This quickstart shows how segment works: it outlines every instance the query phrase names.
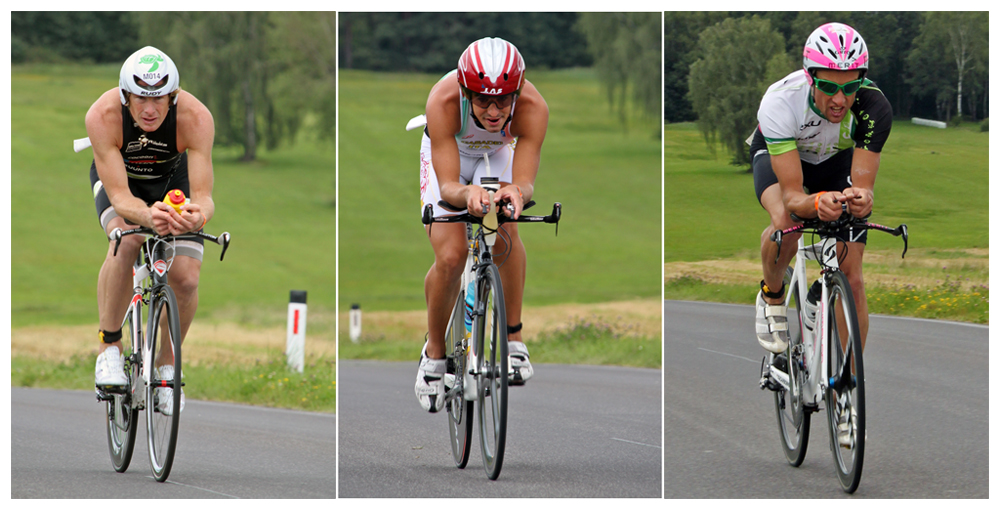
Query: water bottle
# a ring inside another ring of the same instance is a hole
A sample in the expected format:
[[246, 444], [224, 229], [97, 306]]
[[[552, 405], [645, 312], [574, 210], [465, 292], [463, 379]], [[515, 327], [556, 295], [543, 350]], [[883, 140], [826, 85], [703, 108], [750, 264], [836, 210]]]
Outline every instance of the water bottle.
[[812, 285], [809, 290], [803, 307], [805, 312], [804, 317], [805, 326], [811, 330], [815, 327], [815, 322], [818, 306], [818, 302], [821, 297], [821, 284], [819, 280], [817, 280]]
[[474, 283], [471, 280], [466, 291], [465, 304], [465, 326], [467, 334], [471, 334], [473, 317], [472, 317], [475, 301], [475, 294]]

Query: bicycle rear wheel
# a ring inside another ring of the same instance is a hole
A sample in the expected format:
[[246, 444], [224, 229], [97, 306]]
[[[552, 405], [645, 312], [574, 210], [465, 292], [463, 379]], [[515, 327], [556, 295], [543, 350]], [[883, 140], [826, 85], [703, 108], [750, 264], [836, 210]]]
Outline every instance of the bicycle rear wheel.
[[[853, 493], [859, 485], [862, 472], [866, 436], [863, 361], [861, 337], [853, 295], [845, 275], [838, 271], [832, 274], [829, 284], [829, 306], [826, 312], [829, 331], [828, 339], [829, 379], [825, 397], [831, 440], [831, 445], [840, 483], [846, 492]], [[841, 313], [841, 322], [838, 326], [838, 309]]]
[[[164, 285], [154, 292], [151, 301], [150, 322], [148, 339], [154, 358], [159, 351], [161, 342], [168, 342], [173, 353], [173, 378], [169, 380], [159, 380], [156, 371], [151, 370], [152, 379], [146, 390], [146, 412], [149, 453], [152, 471], [156, 480], [162, 482], [169, 476], [174, 457], [178, 430], [181, 405], [181, 341], [179, 311], [174, 293], [169, 286]], [[161, 329], [165, 326], [167, 331]]]
[[[448, 357], [448, 371], [454, 383], [447, 390], [451, 393], [445, 403], [449, 424], [449, 429], [453, 458], [457, 467], [462, 470], [467, 464], [470, 456], [474, 402], [465, 400], [464, 395], [464, 388], [465, 374], [468, 370], [467, 363], [467, 345], [465, 334], [464, 316], [465, 312], [465, 292], [461, 291], [459, 295], [452, 313], [446, 333], [446, 346], [449, 350]], [[446, 374], [446, 381], [450, 378]]]
[[483, 310], [483, 314], [474, 317], [473, 333], [476, 351], [477, 387], [480, 441], [486, 474], [492, 480], [496, 480], [500, 474], [504, 455], [507, 415], [508, 377], [508, 361], [507, 326], [503, 294], [499, 272], [495, 265], [490, 264], [481, 271], [478, 283], [477, 311]]
[[124, 370], [128, 382], [123, 392], [110, 393], [111, 400], [106, 402], [107, 431], [107, 439], [112, 462], [116, 472], [125, 472], [129, 466], [133, 454], [139, 413], [132, 395], [139, 376], [139, 356], [135, 355], [137, 347], [133, 342], [134, 334], [137, 330], [134, 323], [136, 319], [134, 306], [129, 308], [122, 327], [122, 351], [125, 359]]
[[[802, 329], [804, 325], [801, 315], [803, 312], [798, 287], [792, 279], [793, 272], [791, 268], [786, 271], [785, 284], [792, 294], [788, 305], [789, 345], [783, 355], [784, 367], [781, 367], [788, 376], [788, 390], [780, 386], [774, 393], [775, 408], [780, 432], [782, 448], [787, 461], [794, 467], [800, 466], [806, 454], [810, 429], [811, 413], [804, 408], [802, 394], [805, 377], [800, 364], [803, 353], [801, 346], [802, 342]], [[773, 366], [780, 355], [770, 354], [770, 361]]]

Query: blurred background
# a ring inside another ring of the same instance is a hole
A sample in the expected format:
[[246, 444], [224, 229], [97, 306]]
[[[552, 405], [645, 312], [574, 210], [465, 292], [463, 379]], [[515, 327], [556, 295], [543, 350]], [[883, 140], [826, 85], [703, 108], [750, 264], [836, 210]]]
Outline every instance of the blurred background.
[[[213, 154], [215, 216], [205, 229], [212, 234], [230, 231], [233, 241], [222, 263], [217, 245], [206, 245], [199, 292], [199, 309], [184, 346], [187, 397], [330, 411], [335, 410], [336, 188], [336, 13], [217, 12], [213, 13], [13, 12], [11, 16], [12, 101], [11, 204], [11, 261], [12, 385], [91, 389], [97, 342], [96, 279], [108, 247], [98, 223], [88, 177], [92, 151], [72, 152], [71, 140], [87, 136], [83, 118], [91, 105], [103, 92], [116, 87], [123, 59], [147, 44], [168, 53], [179, 69], [181, 86], [209, 107], [216, 124]], [[309, 292], [305, 374], [290, 373], [283, 367], [289, 291]]]
[[[419, 131], [405, 132], [407, 120], [423, 113], [429, 91], [442, 75], [453, 69], [465, 47], [483, 37], [501, 37], [516, 45], [526, 61], [526, 78], [536, 86], [548, 104], [550, 117], [533, 199], [539, 204], [534, 214], [548, 214], [554, 201], [564, 204], [557, 237], [552, 226], [524, 226], [520, 231], [529, 255], [523, 323], [534, 361], [660, 367], [661, 158], [660, 153], [661, 13], [512, 13], [501, 16], [455, 13], [342, 13], [340, 19], [339, 136], [340, 236], [339, 263], [340, 357], [415, 361], [426, 331], [423, 280], [434, 256], [419, 217]], [[363, 332], [357, 343], [347, 341], [348, 310], [355, 302], [362, 308]]]
[[[872, 313], [942, 318], [988, 324], [988, 119], [989, 103], [988, 12], [666, 12], [664, 19], [664, 178], [667, 191], [664, 202], [665, 294], [668, 299], [693, 299], [750, 304], [758, 288], [760, 233], [768, 221], [754, 194], [746, 140], [756, 126], [759, 103], [769, 85], [801, 67], [801, 50], [809, 34], [822, 24], [834, 21], [850, 24], [864, 37], [870, 53], [869, 79], [873, 80], [893, 106], [893, 129], [883, 150], [877, 182], [873, 221], [887, 225], [909, 224], [911, 239], [905, 260], [899, 240], [885, 235], [870, 235], [865, 258], [866, 287]], [[943, 129], [914, 124], [914, 118], [939, 121]]]

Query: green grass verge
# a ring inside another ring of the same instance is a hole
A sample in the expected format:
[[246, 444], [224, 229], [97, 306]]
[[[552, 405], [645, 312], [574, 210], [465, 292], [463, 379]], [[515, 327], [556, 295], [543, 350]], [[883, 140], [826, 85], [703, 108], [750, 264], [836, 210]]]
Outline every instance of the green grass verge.
[[[524, 300], [527, 306], [561, 303], [594, 303], [660, 295], [661, 153], [657, 120], [634, 120], [627, 134], [610, 112], [595, 75], [590, 69], [536, 72], [528, 75], [549, 104], [550, 117], [534, 198], [540, 205], [537, 214], [548, 214], [552, 201], [563, 203], [563, 218], [556, 237], [551, 225], [522, 225], [520, 231], [530, 256]], [[366, 310], [415, 310], [425, 308], [423, 281], [434, 255], [419, 219], [419, 131], [405, 132], [407, 120], [423, 112], [429, 91], [439, 75], [376, 73], [344, 70], [339, 77], [340, 111], [339, 166], [340, 206], [340, 311], [357, 302]]]
[[[273, 357], [248, 366], [239, 366], [226, 364], [185, 366], [183, 370], [186, 397], [192, 399], [235, 402], [256, 405], [332, 413], [336, 410], [336, 378], [335, 361], [331, 359], [307, 359], [304, 374], [287, 369], [283, 358]], [[24, 357], [14, 357], [11, 361], [11, 386], [88, 390], [93, 389], [94, 359], [92, 355], [78, 355], [61, 362]]]
[[[542, 333], [529, 344], [532, 363], [543, 363], [609, 365], [649, 368], [660, 368], [662, 364], [662, 339], [622, 335], [612, 325], [579, 320], [562, 328]], [[344, 359], [373, 359], [391, 361], [418, 361], [420, 346], [419, 342], [367, 337], [362, 336], [358, 343], [342, 342], [339, 347], [339, 356]]]

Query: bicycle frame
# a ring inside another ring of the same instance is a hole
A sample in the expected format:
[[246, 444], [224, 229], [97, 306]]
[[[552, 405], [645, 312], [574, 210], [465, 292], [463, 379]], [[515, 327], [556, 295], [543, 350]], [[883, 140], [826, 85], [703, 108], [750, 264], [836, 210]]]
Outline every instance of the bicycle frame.
[[[839, 262], [837, 256], [837, 239], [833, 237], [823, 237], [821, 243], [805, 246], [804, 238], [800, 237], [792, 277], [792, 284], [797, 287], [800, 298], [807, 296], [810, 284], [807, 275], [806, 262], [810, 260], [819, 261], [821, 266], [821, 296], [817, 306], [816, 321], [811, 329], [800, 322], [800, 327], [805, 365], [804, 370], [807, 376], [802, 392], [804, 405], [818, 408], [829, 382], [828, 364], [824, 358], [827, 352], [829, 314], [821, 313], [825, 309], [828, 301], [827, 274], [832, 271], [839, 271]], [[771, 366], [771, 376], [789, 391], [788, 375]], [[792, 292], [786, 292], [784, 304], [789, 305]], [[801, 307], [801, 303], [796, 304]]]

